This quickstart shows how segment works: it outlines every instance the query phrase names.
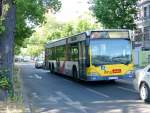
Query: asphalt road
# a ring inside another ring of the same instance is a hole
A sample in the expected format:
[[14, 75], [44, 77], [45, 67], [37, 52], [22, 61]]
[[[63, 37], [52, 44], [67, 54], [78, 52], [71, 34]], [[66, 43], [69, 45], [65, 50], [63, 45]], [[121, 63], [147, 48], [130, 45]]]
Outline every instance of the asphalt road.
[[21, 69], [21, 73], [23, 84], [24, 99], [26, 107], [26, 111], [30, 113], [85, 113], [150, 113], [150, 104], [146, 104], [142, 102], [139, 98], [138, 93], [134, 90], [133, 85], [131, 80], [121, 80], [114, 83], [108, 82], [89, 82], [85, 83], [81, 82], [82, 83], [75, 82], [70, 78], [60, 75], [58, 75], [50, 74], [49, 71], [44, 70], [40, 69], [35, 69], [33, 64], [29, 63], [25, 63], [27, 64], [19, 64], [19, 65]]

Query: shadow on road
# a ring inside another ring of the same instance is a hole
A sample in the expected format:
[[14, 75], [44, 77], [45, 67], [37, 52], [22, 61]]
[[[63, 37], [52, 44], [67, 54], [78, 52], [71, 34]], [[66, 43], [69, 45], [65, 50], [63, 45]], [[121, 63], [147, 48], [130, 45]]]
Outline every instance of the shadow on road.
[[[72, 77], [61, 74], [55, 73], [56, 74], [52, 74], [49, 72], [45, 72], [49, 75], [51, 75], [59, 77], [73, 82], [76, 84], [80, 84], [85, 86], [89, 86], [93, 87], [91, 86], [96, 87], [111, 86], [109, 85], [114, 86], [118, 85], [121, 86], [127, 84], [125, 85], [130, 85], [131, 87], [131, 84], [123, 83], [119, 81], [112, 80], [108, 81], [86, 81], [80, 80], [78, 81], [73, 79]], [[133, 88], [133, 85], [132, 86]]]

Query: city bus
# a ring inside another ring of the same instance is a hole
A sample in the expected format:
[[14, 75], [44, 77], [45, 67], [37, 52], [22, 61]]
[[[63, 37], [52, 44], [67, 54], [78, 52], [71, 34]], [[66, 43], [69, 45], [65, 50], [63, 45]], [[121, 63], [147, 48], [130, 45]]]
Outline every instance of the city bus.
[[83, 32], [75, 35], [54, 41], [48, 42], [45, 46], [45, 63], [46, 67], [50, 70], [51, 73], [58, 73], [72, 77], [76, 80], [92, 81], [109, 80], [114, 80], [128, 78], [132, 78], [133, 74], [132, 73], [133, 68], [132, 47], [131, 34], [130, 30], [122, 29], [107, 29], [103, 30], [96, 30]]

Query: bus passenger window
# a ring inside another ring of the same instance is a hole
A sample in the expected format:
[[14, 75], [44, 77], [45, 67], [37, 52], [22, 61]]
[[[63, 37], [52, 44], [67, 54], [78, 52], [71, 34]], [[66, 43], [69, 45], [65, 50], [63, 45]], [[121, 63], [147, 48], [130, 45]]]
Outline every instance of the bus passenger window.
[[71, 52], [70, 50], [71, 56], [71, 60], [76, 61], [77, 61], [79, 57], [78, 54], [78, 44], [73, 44], [75, 45], [71, 45]]

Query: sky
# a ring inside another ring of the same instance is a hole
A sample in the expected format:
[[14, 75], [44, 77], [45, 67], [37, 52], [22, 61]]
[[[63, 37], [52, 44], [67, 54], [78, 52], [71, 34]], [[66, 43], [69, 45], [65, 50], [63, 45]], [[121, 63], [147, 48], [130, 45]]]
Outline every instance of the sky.
[[88, 2], [87, 4], [88, 0], [60, 0], [62, 3], [62, 7], [61, 9], [56, 15], [57, 20], [60, 21], [64, 22], [74, 20], [78, 17], [82, 15], [83, 14], [85, 13], [83, 12], [88, 12], [89, 10], [89, 6]]

